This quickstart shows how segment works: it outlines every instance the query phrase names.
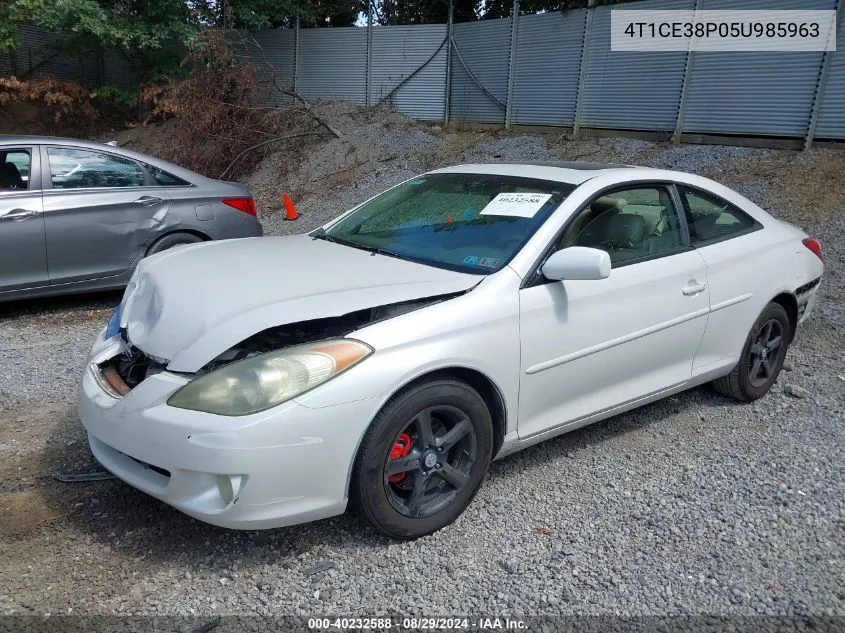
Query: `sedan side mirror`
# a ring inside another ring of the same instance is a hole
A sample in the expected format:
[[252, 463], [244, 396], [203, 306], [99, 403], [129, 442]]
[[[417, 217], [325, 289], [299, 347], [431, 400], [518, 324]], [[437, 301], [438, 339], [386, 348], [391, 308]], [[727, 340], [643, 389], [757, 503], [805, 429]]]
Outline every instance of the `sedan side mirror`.
[[551, 255], [543, 265], [541, 271], [546, 278], [554, 280], [593, 280], [604, 279], [610, 276], [611, 264], [609, 254], [602, 250], [588, 247], [572, 246], [558, 251]]

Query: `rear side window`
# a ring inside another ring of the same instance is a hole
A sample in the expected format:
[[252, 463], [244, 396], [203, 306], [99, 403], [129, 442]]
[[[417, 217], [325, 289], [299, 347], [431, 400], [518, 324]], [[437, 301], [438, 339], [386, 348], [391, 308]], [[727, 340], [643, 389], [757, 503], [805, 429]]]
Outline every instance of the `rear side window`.
[[29, 189], [29, 180], [31, 161], [31, 156], [29, 150], [17, 149], [11, 149], [0, 152], [0, 192], [9, 192], [25, 190]]
[[190, 186], [191, 183], [155, 166], [145, 163], [144, 165], [158, 186]]
[[131, 160], [104, 152], [66, 148], [51, 147], [47, 149], [52, 189], [141, 187], [145, 184], [143, 171], [139, 165]]
[[683, 200], [692, 244], [722, 240], [742, 234], [760, 227], [755, 220], [733, 205], [715, 196], [683, 186], [678, 186]]

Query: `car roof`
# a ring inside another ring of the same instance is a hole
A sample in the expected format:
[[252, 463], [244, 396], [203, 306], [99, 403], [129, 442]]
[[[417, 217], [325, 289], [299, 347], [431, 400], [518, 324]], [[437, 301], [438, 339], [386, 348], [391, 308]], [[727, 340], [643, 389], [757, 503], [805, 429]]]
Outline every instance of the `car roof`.
[[54, 144], [84, 146], [95, 148], [115, 147], [103, 142], [63, 137], [24, 135], [0, 135], [0, 145], [28, 143], [43, 144]]
[[577, 185], [599, 175], [611, 172], [619, 172], [623, 175], [632, 171], [640, 173], [651, 168], [618, 164], [581, 161], [539, 161], [517, 162], [511, 161], [455, 165], [436, 170], [430, 173], [468, 173], [506, 175], [535, 178]]

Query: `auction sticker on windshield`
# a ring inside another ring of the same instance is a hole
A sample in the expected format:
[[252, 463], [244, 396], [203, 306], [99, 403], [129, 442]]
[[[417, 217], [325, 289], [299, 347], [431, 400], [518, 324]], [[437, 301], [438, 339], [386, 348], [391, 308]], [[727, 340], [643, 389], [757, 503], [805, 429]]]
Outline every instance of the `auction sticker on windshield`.
[[487, 215], [532, 218], [540, 210], [551, 197], [551, 194], [535, 193], [500, 193], [488, 203], [480, 213], [480, 215]]

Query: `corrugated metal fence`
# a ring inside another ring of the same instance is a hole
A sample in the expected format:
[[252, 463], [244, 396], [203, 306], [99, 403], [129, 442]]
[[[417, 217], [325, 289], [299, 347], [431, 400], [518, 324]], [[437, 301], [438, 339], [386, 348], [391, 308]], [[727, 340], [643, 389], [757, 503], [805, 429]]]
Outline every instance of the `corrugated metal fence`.
[[[263, 96], [272, 106], [288, 102], [294, 92], [306, 98], [337, 98], [368, 106], [386, 103], [411, 117], [432, 121], [557, 126], [647, 131], [681, 134], [725, 134], [803, 138], [807, 146], [814, 139], [845, 140], [845, 34], [843, 0], [746, 0], [743, 9], [838, 9], [838, 51], [826, 53], [812, 52], [721, 53], [717, 52], [610, 52], [610, 6], [459, 24], [347, 28], [271, 30], [233, 36], [240, 53], [272, 76]], [[26, 45], [16, 52], [17, 61], [0, 54], [0, 74], [22, 67], [79, 80], [118, 83], [102, 59], [60, 67], [59, 60], [39, 60]], [[625, 4], [625, 9], [733, 9], [734, 0], [644, 0]], [[27, 31], [26, 37], [47, 37], [44, 32]]]
[[[253, 37], [264, 46], [263, 58], [277, 60], [271, 67], [303, 96], [346, 99], [365, 106], [386, 101], [411, 118], [455, 122], [556, 126], [675, 133], [782, 137], [845, 140], [845, 43], [835, 52], [696, 53], [680, 52], [611, 52], [610, 47], [611, 5], [594, 8], [456, 24], [449, 33], [448, 25], [300, 30], [293, 54], [280, 55], [280, 46], [290, 53], [295, 31], [260, 32]], [[735, 9], [734, 0], [645, 0], [625, 4], [625, 9]], [[838, 9], [842, 0], [746, 0], [743, 9]], [[844, 42], [843, 12], [839, 11], [838, 42]]]
[[65, 80], [73, 81], [89, 86], [112, 85], [131, 90], [137, 86], [137, 80], [129, 60], [118, 50], [114, 49], [84, 52], [77, 56], [71, 56], [58, 50], [55, 46], [61, 38], [51, 31], [31, 26], [21, 26], [20, 31], [20, 44], [16, 50], [11, 53], [0, 53], [0, 76], [37, 77], [53, 76]]

